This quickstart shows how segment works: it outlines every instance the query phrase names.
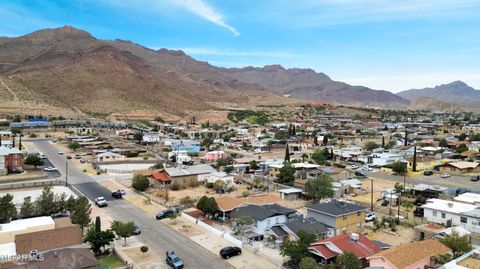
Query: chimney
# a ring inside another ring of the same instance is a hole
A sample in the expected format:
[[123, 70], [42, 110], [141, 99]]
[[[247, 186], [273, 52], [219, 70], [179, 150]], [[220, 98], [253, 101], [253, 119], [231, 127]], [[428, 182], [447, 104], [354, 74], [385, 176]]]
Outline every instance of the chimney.
[[350, 240], [355, 243], [359, 241], [360, 237], [359, 234], [355, 233], [351, 233], [350, 236]]

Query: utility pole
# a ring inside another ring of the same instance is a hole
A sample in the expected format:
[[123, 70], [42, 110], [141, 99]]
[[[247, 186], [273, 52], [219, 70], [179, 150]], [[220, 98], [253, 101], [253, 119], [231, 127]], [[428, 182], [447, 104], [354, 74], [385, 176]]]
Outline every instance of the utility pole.
[[65, 186], [69, 187], [68, 186], [68, 159], [66, 159], [65, 168], [66, 166], [65, 177]]
[[397, 220], [397, 224], [400, 224], [400, 203], [401, 195], [403, 194], [399, 193], [401, 194], [398, 194], [398, 202], [397, 200], [398, 205]]
[[373, 178], [371, 178], [371, 209], [372, 213], [374, 209], [373, 206], [373, 199], [374, 201], [373, 194], [374, 193], [373, 186], [374, 186], [373, 183]]

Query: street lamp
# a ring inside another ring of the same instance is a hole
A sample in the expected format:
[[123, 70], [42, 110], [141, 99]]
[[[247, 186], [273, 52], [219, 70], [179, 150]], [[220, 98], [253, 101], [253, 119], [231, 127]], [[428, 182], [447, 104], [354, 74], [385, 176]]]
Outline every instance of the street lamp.
[[69, 187], [68, 186], [68, 159], [66, 159], [65, 165], [66, 169], [65, 174], [65, 186]]

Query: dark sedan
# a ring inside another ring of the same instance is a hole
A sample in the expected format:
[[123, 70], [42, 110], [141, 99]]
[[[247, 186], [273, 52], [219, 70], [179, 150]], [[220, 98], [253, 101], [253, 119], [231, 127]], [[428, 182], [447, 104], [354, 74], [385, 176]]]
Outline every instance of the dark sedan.
[[166, 218], [172, 216], [176, 213], [173, 209], [165, 209], [167, 210], [163, 210], [158, 213], [158, 214], [154, 217], [158, 220]]
[[241, 250], [239, 247], [235, 247], [230, 246], [223, 248], [220, 251], [220, 256], [225, 259], [227, 259], [231, 257], [241, 255], [242, 251]]
[[112, 193], [112, 197], [115, 198], [122, 198], [123, 194], [123, 193], [118, 190], [113, 192]]

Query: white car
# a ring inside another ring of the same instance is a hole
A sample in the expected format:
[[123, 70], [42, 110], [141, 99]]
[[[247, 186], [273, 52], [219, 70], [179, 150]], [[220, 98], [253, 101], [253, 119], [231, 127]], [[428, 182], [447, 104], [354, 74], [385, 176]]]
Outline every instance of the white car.
[[118, 189], [116, 192], [120, 193], [122, 195], [126, 195], [126, 191], [122, 189]]
[[43, 171], [50, 172], [57, 171], [59, 170], [55, 167], [45, 167], [44, 166]]
[[441, 178], [447, 178], [451, 177], [451, 175], [447, 173], [443, 173], [441, 176]]
[[368, 213], [366, 213], [365, 217], [365, 221], [367, 222], [372, 221], [376, 219], [376, 215], [372, 212]]
[[63, 155], [65, 153], [63, 151], [59, 151], [58, 153], [59, 155]]
[[357, 165], [352, 165], [351, 168], [354, 169], [359, 169], [359, 166]]
[[365, 166], [361, 168], [363, 169], [361, 170], [366, 171], [373, 171], [373, 168], [366, 166]]
[[95, 204], [99, 207], [103, 207], [108, 206], [108, 204], [105, 198], [103, 197], [98, 197], [96, 198], [95, 199]]

